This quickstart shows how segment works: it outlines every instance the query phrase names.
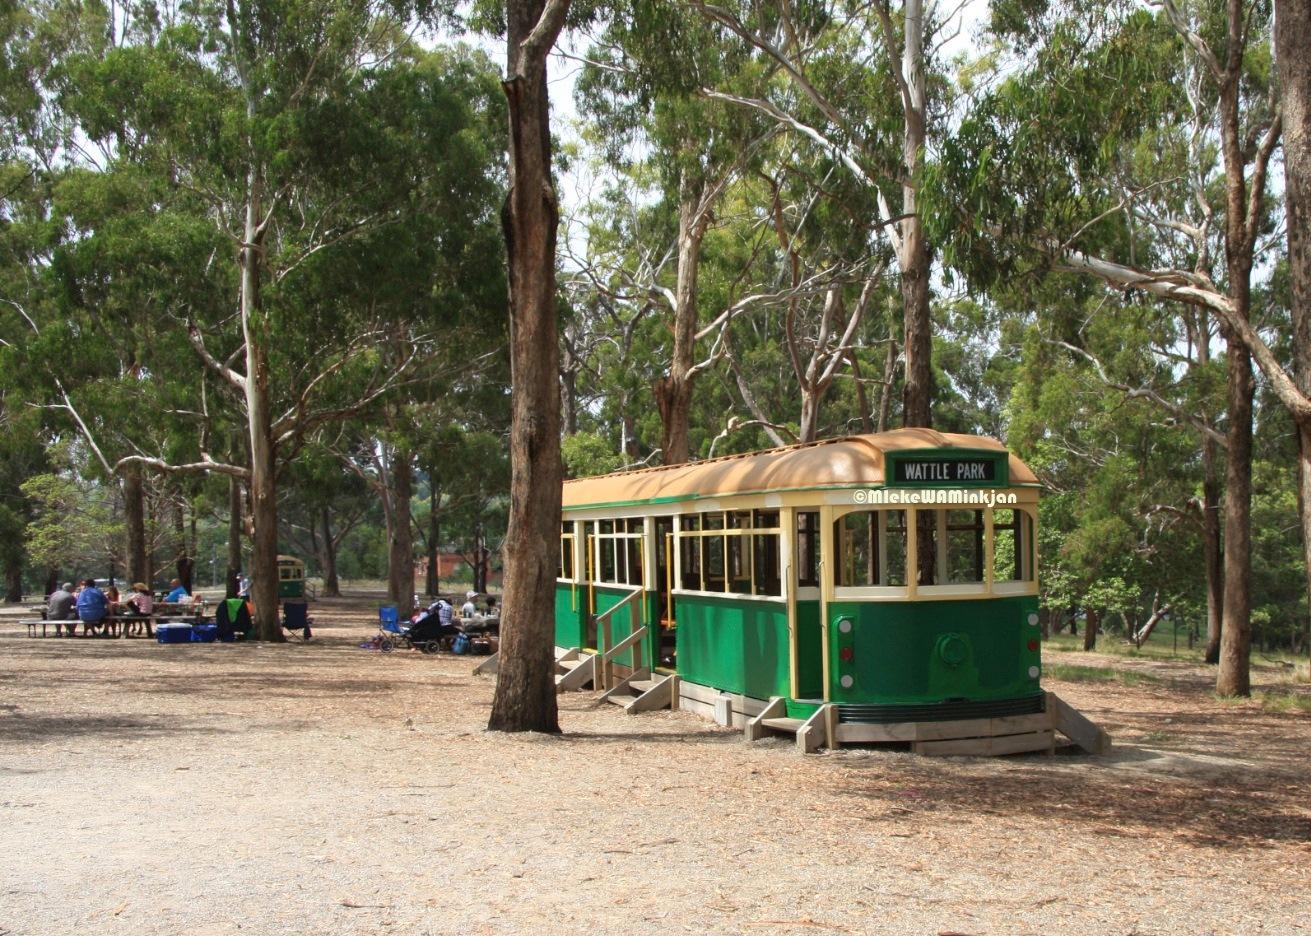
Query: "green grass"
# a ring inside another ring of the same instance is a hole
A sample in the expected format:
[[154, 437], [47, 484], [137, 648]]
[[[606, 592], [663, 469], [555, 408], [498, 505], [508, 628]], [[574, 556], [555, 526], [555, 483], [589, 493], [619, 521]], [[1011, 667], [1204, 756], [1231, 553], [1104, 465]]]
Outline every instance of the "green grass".
[[1254, 692], [1254, 698], [1258, 700], [1264, 712], [1289, 714], [1296, 713], [1304, 713], [1311, 714], [1311, 695], [1264, 690]]
[[1057, 663], [1049, 663], [1044, 666], [1044, 676], [1064, 681], [1075, 682], [1090, 682], [1115, 683], [1129, 687], [1154, 684], [1159, 684], [1162, 680], [1152, 675], [1110, 667], [1103, 667]]

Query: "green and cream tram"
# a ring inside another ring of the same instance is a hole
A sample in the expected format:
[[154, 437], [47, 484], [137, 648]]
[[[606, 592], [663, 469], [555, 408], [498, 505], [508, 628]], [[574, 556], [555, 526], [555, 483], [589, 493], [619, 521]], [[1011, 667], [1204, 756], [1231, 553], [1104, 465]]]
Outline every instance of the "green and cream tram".
[[739, 699], [750, 717], [752, 700], [773, 700], [792, 719], [806, 719], [825, 705], [839, 723], [867, 725], [1023, 716], [1043, 712], [1035, 539], [1039, 485], [1033, 473], [994, 439], [909, 429], [565, 482], [555, 638], [560, 648], [619, 650], [612, 659], [619, 673], [638, 671], [675, 675], [686, 703], [715, 694]]

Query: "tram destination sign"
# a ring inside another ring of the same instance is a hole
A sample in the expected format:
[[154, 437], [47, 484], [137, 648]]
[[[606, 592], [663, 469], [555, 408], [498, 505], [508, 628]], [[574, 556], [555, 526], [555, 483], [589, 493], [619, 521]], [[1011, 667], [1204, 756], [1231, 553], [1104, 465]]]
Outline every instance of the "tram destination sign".
[[893, 472], [889, 483], [904, 485], [973, 484], [989, 484], [1005, 480], [998, 478], [998, 462], [996, 458], [967, 456], [945, 457], [901, 457], [892, 461]]

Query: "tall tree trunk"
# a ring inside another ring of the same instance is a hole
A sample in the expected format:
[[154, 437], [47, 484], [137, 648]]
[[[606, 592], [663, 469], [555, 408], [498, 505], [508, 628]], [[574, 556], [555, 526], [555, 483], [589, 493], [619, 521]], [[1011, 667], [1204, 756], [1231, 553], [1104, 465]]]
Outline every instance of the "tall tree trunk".
[[[1250, 352], [1233, 330], [1221, 327], [1227, 346], [1227, 434], [1226, 501], [1224, 543], [1224, 584], [1221, 650], [1215, 691], [1224, 696], [1250, 696], [1251, 604], [1251, 526], [1250, 521], [1254, 383]], [[1239, 121], [1239, 75], [1243, 53], [1238, 39], [1244, 28], [1244, 13], [1240, 0], [1229, 0], [1229, 29], [1235, 47], [1229, 50], [1227, 77], [1222, 86], [1220, 100], [1221, 137], [1226, 173], [1226, 225], [1225, 248], [1230, 297], [1236, 318], [1247, 320], [1250, 312], [1250, 281], [1255, 233], [1247, 227], [1247, 187]]]
[[1099, 631], [1099, 612], [1093, 609], [1085, 609], [1085, 616], [1084, 651], [1090, 652], [1095, 649], [1096, 641]]
[[475, 549], [474, 550], [475, 560], [473, 572], [473, 590], [482, 593], [487, 593], [490, 559], [490, 553], [486, 545], [485, 525], [480, 521], [476, 527]]
[[509, 105], [509, 190], [503, 215], [509, 266], [512, 394], [510, 511], [505, 546], [505, 584], [498, 677], [489, 724], [490, 730], [559, 732], [553, 660], [556, 562], [559, 543], [562, 477], [556, 317], [555, 250], [559, 206], [551, 179], [551, 149], [546, 58], [562, 27], [569, 0], [507, 0], [507, 78], [503, 84]]
[[930, 265], [929, 248], [917, 210], [917, 188], [925, 143], [925, 78], [923, 66], [923, 0], [907, 0], [904, 4], [904, 38], [902, 69], [909, 99], [904, 109], [903, 170], [907, 181], [903, 186], [903, 214], [907, 216], [900, 226], [902, 243], [899, 260], [904, 321], [903, 337], [906, 375], [903, 392], [903, 424], [907, 427], [930, 427], [932, 391], [932, 326], [929, 290]]
[[578, 410], [577, 371], [576, 367], [567, 367], [561, 375], [561, 397], [563, 409], [563, 432], [566, 437], [578, 433]]
[[23, 567], [20, 556], [7, 563], [5, 571], [5, 578], [6, 584], [4, 601], [8, 603], [20, 603], [23, 598]]
[[439, 544], [440, 528], [439, 509], [441, 498], [440, 490], [437, 484], [436, 467], [429, 466], [428, 471], [430, 491], [429, 509], [429, 530], [427, 540], [427, 572], [425, 593], [429, 596], [436, 596], [439, 592], [440, 575], [439, 560]]
[[407, 619], [413, 611], [414, 566], [413, 557], [413, 539], [410, 507], [412, 495], [412, 455], [408, 450], [398, 447], [393, 450], [389, 475], [390, 483], [385, 494], [390, 503], [388, 570], [389, 598], [397, 606], [401, 619]]
[[702, 245], [709, 219], [701, 188], [693, 184], [685, 172], [680, 185], [677, 281], [675, 290], [674, 341], [669, 373], [656, 381], [655, 396], [662, 422], [662, 460], [665, 465], [681, 464], [688, 461], [690, 420], [696, 328], [698, 317], [697, 299], [699, 267]]
[[323, 571], [323, 591], [324, 597], [339, 597], [341, 593], [336, 563], [337, 546], [331, 530], [331, 522], [330, 509], [326, 505], [320, 510], [321, 538], [322, 543], [320, 561]]
[[877, 432], [881, 433], [886, 431], [890, 428], [891, 410], [898, 352], [898, 345], [895, 338], [891, 338], [888, 343], [887, 353], [884, 362], [884, 368], [876, 428]]
[[132, 462], [124, 468], [122, 486], [127, 544], [126, 563], [129, 582], [150, 582], [152, 578], [147, 547], [144, 485], [142, 467]]
[[258, 171], [252, 167], [248, 174], [244, 245], [240, 251], [242, 325], [246, 352], [245, 392], [248, 424], [252, 534], [251, 567], [251, 594], [255, 607], [255, 632], [259, 640], [281, 642], [284, 638], [278, 617], [278, 541], [275, 452], [269, 394], [270, 371], [266, 348], [267, 324], [262, 308], [259, 271], [263, 233], [260, 229], [260, 180]]
[[849, 349], [846, 354], [851, 367], [855, 387], [862, 433], [868, 434], [874, 431], [869, 404], [857, 356], [854, 349]]
[[42, 596], [48, 596], [58, 589], [61, 583], [60, 578], [60, 569], [55, 568], [49, 570], [45, 582], [45, 589]]
[[[174, 505], [173, 515], [175, 540], [177, 552], [176, 567], [177, 576], [189, 593], [193, 591], [194, 579], [194, 561], [189, 552], [186, 531], [185, 500], [180, 497]], [[150, 585], [151, 579], [145, 578], [136, 580]]]
[[[1311, 48], [1307, 45], [1311, 30], [1311, 5], [1304, 0], [1275, 0], [1275, 51], [1281, 91], [1285, 184], [1284, 188], [1288, 243], [1288, 266], [1292, 297], [1291, 308], [1294, 379], [1303, 395], [1311, 397]], [[1311, 425], [1301, 420], [1298, 427], [1299, 445], [1299, 502], [1309, 607], [1311, 613]]]
[[820, 405], [822, 396], [826, 388], [819, 388], [803, 384], [801, 389], [802, 395], [798, 442], [803, 443], [815, 442], [817, 436]]
[[238, 593], [238, 574], [241, 570], [242, 550], [243, 512], [244, 512], [242, 482], [237, 476], [229, 476], [229, 507], [226, 575], [225, 580], [225, 598], [235, 598]]

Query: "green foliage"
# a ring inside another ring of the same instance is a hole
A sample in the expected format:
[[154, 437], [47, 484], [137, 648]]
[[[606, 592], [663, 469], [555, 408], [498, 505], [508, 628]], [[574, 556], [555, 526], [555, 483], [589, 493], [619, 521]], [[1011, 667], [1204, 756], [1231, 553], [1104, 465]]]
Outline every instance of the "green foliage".
[[566, 437], [561, 442], [561, 452], [567, 478], [578, 478], [606, 474], [620, 469], [623, 465], [622, 456], [613, 450], [609, 443], [599, 434], [590, 432], [580, 432]]
[[68, 473], [50, 473], [33, 476], [20, 487], [33, 504], [33, 517], [25, 532], [28, 552], [34, 565], [44, 568], [71, 568], [75, 571], [111, 569], [121, 556], [118, 545], [123, 535], [121, 514], [109, 490], [100, 485], [82, 480]]

